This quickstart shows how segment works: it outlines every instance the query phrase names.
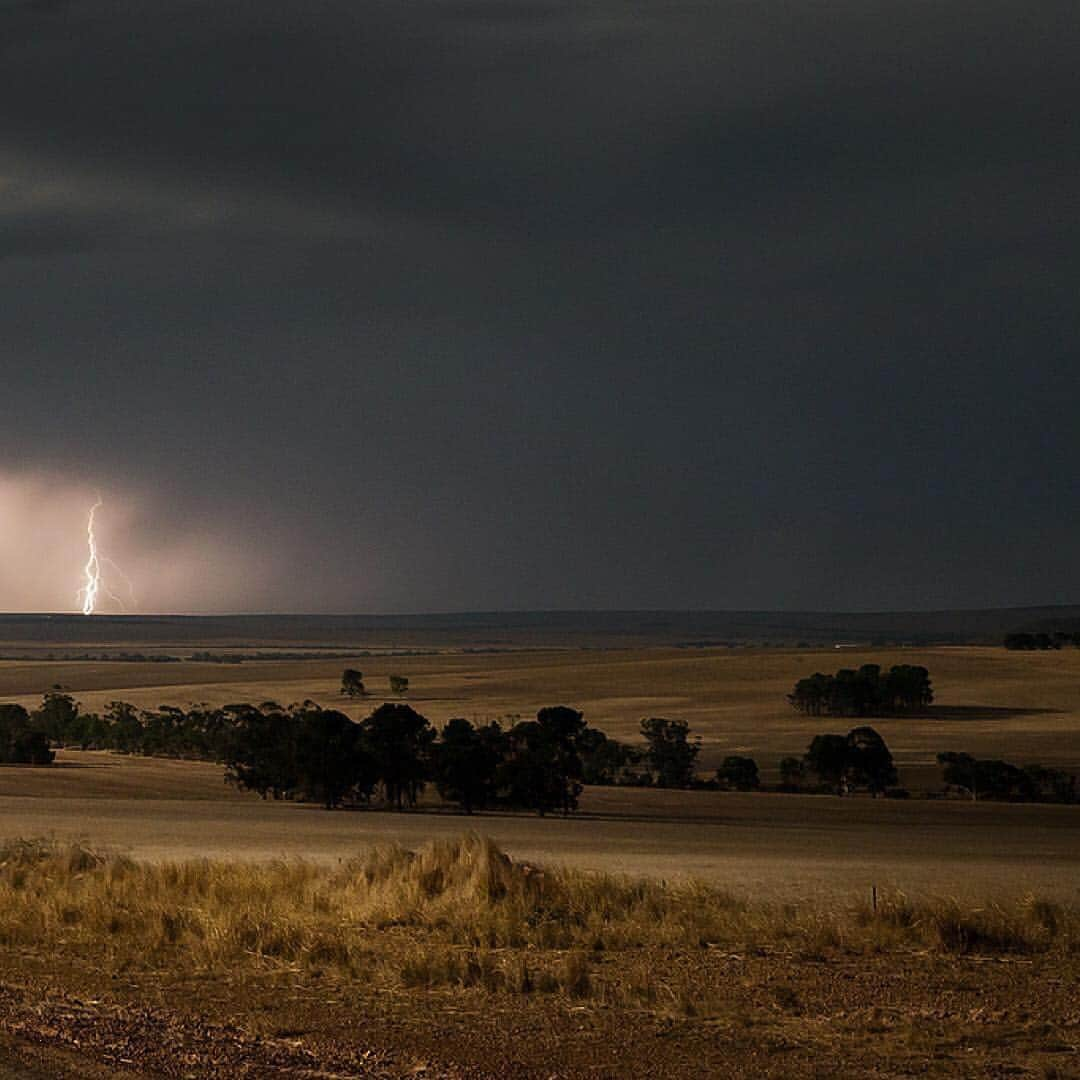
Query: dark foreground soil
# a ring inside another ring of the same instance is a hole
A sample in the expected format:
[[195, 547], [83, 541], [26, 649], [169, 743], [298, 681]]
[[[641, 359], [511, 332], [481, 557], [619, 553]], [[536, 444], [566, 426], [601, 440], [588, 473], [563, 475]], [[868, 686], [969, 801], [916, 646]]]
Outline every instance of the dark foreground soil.
[[0, 1077], [448, 1077], [824, 1077], [1080, 1077], [1080, 991], [1073, 957], [951, 957], [927, 954], [864, 956], [719, 955], [704, 949], [700, 954], [657, 954], [647, 959], [655, 969], [691, 966], [700, 972], [701, 1001], [655, 1002], [636, 1009], [561, 996], [495, 994], [476, 989], [375, 992], [362, 986], [277, 973], [180, 981], [163, 972], [111, 977], [48, 957], [6, 955], [0, 961]]

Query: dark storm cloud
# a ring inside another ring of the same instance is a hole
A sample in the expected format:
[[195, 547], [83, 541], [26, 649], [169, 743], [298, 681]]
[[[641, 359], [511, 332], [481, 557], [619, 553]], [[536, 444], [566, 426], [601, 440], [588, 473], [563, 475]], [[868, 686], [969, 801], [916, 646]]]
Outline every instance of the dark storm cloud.
[[212, 523], [289, 565], [250, 604], [324, 609], [528, 606], [915, 606], [1076, 600], [1080, 577], [1069, 552], [1080, 538], [1076, 356], [1080, 147], [1072, 103], [1080, 98], [1080, 14], [1068, 3], [605, 4], [399, 1], [380, 3], [0, 3], [0, 273], [5, 309], [3, 464], [11, 471], [44, 467], [153, 499], [163, 536]]

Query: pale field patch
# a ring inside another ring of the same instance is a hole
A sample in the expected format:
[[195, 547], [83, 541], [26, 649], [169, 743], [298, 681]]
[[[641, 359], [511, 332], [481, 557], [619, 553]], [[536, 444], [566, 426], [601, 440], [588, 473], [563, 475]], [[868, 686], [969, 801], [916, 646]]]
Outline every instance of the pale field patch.
[[0, 768], [0, 838], [39, 836], [113, 850], [151, 861], [206, 857], [250, 861], [299, 858], [329, 863], [347, 859], [375, 844], [395, 842], [410, 848], [472, 828], [491, 838], [518, 860], [635, 876], [705, 880], [747, 897], [794, 900], [865, 896], [873, 886], [917, 895], [1016, 896], [1031, 892], [1080, 903], [1080, 812], [1074, 807], [931, 801], [893, 801], [817, 796], [588, 788], [578, 816], [567, 819], [511, 813], [483, 813], [470, 818], [429, 805], [412, 814], [367, 810], [329, 812], [311, 804], [265, 801], [225, 786], [221, 766], [125, 757], [103, 752], [61, 751], [55, 769]]

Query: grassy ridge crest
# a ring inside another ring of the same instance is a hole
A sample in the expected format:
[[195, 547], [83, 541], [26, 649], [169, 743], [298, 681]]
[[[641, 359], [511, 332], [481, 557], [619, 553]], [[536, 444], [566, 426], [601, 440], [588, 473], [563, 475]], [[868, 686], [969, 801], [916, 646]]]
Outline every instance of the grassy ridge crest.
[[[15, 950], [66, 950], [115, 972], [146, 969], [195, 976], [227, 971], [288, 969], [305, 976], [372, 980], [395, 990], [463, 986], [501, 993], [545, 992], [618, 1001], [654, 1002], [659, 994], [652, 958], [663, 951], [708, 958], [711, 950], [787, 954], [794, 958], [921, 951], [950, 954], [1080, 953], [1080, 915], [1071, 907], [1031, 895], [1010, 904], [969, 905], [948, 897], [911, 898], [898, 893], [883, 895], [876, 904], [757, 903], [740, 900], [719, 887], [691, 881], [668, 882], [538, 867], [513, 860], [489, 839], [473, 833], [411, 849], [383, 846], [333, 868], [293, 859], [259, 864], [203, 860], [149, 864], [83, 847], [30, 839], [10, 841], [0, 847], [0, 946]], [[688, 1010], [695, 1009], [693, 966], [667, 977], [663, 992]]]

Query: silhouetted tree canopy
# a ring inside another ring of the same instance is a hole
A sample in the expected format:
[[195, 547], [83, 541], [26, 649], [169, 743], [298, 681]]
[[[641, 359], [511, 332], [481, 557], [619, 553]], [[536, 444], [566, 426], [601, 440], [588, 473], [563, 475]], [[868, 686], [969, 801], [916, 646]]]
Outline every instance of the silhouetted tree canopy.
[[408, 705], [397, 703], [384, 703], [360, 724], [366, 744], [375, 760], [378, 779], [383, 788], [385, 800], [401, 810], [406, 803], [413, 807], [429, 776], [430, 753], [436, 734], [429, 721]]
[[849, 785], [853, 787], [864, 787], [874, 796], [884, 793], [887, 788], [897, 783], [897, 774], [891, 753], [882, 737], [872, 727], [864, 726], [850, 731], [846, 737], [847, 749], [847, 776]]
[[820, 734], [813, 738], [804, 757], [804, 763], [807, 770], [816, 774], [822, 784], [834, 789], [839, 794], [843, 790], [848, 754], [846, 737], [838, 734]]
[[341, 694], [352, 698], [366, 696], [362, 672], [356, 669], [347, 668], [342, 672], [341, 685]]
[[609, 737], [598, 729], [587, 727], [578, 735], [577, 744], [583, 767], [582, 780], [586, 785], [609, 785], [626, 783], [637, 779], [632, 769], [642, 761], [642, 753], [635, 748]]
[[700, 751], [700, 739], [691, 740], [689, 736], [689, 725], [683, 720], [659, 718], [642, 719], [640, 729], [647, 746], [644, 757], [652, 773], [654, 782], [657, 786], [667, 788], [684, 788], [690, 786], [694, 778], [696, 760]]
[[468, 815], [493, 803], [497, 795], [497, 780], [499, 768], [507, 753], [508, 739], [497, 721], [477, 728], [465, 718], [455, 718], [448, 721], [433, 749], [433, 770], [437, 789], [443, 799], [458, 803]]
[[524, 721], [517, 724], [509, 732], [507, 754], [499, 773], [500, 788], [510, 803], [535, 810], [542, 815], [558, 808], [565, 815], [577, 808], [577, 801], [581, 791], [584, 768], [577, 742], [586, 730], [583, 714], [566, 706], [541, 708], [535, 721]]
[[282, 799], [296, 794], [300, 785], [300, 774], [298, 766], [298, 725], [292, 712], [272, 703], [265, 703], [259, 707], [248, 705], [232, 705], [225, 708], [233, 723], [226, 742], [225, 755], [226, 779], [241, 788], [254, 791], [266, 798]]
[[757, 789], [760, 785], [759, 771], [756, 762], [750, 757], [732, 755], [724, 758], [722, 763], [716, 774], [716, 779], [721, 786], [731, 790], [748, 791]]
[[296, 766], [298, 786], [306, 797], [320, 801], [328, 808], [338, 806], [348, 797], [368, 800], [380, 776], [379, 763], [360, 726], [340, 712], [307, 705], [292, 715], [296, 728]]
[[885, 791], [888, 786], [896, 783], [897, 777], [891, 754], [882, 738], [873, 728], [864, 726], [852, 730], [846, 735], [824, 734], [813, 737], [804, 759], [806, 770], [815, 773], [823, 784], [842, 794], [852, 789], [862, 787], [875, 796]]
[[70, 695], [54, 690], [45, 692], [41, 706], [32, 714], [35, 727], [43, 733], [50, 742], [60, 745], [65, 744], [68, 733], [75, 730], [80, 708]]
[[964, 752], [945, 752], [937, 754], [937, 760], [943, 769], [943, 776], [946, 786], [967, 793], [974, 799], [987, 799], [1076, 803], [1078, 796], [1076, 776], [1063, 770], [1048, 768], [1035, 764], [1023, 768], [997, 759], [978, 759]]
[[48, 737], [42, 731], [34, 729], [31, 723], [31, 717], [23, 707], [15, 704], [0, 704], [0, 764], [15, 764], [46, 765], [53, 761], [54, 753], [49, 747]]

